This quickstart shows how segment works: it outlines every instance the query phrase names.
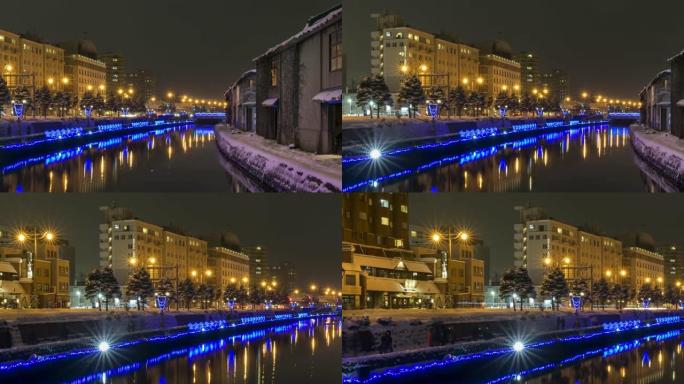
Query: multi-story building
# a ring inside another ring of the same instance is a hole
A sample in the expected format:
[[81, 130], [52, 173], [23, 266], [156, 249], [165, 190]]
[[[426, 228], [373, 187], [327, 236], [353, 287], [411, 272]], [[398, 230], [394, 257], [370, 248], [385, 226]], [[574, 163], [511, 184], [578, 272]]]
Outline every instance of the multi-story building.
[[665, 285], [676, 286], [678, 281], [680, 284], [684, 283], [684, 249], [679, 245], [669, 244], [671, 245], [661, 245], [656, 248], [656, 253], [663, 255], [664, 260]]
[[371, 73], [383, 75], [391, 93], [398, 93], [406, 76], [417, 75], [424, 87], [442, 87], [446, 95], [450, 89], [461, 85], [467, 90], [476, 90], [483, 80], [478, 81], [479, 77], [479, 50], [471, 45], [466, 44], [447, 34], [434, 34], [412, 27], [406, 26], [398, 15], [377, 16], [378, 24], [378, 30], [371, 32]]
[[521, 94], [523, 93], [532, 94], [532, 90], [540, 88], [541, 84], [541, 78], [536, 54], [530, 52], [521, 52], [516, 54], [513, 59], [521, 65]]
[[156, 79], [154, 75], [150, 70], [140, 69], [135, 71], [129, 72], [125, 75], [125, 79], [126, 89], [133, 89], [136, 95], [139, 95], [143, 100], [148, 101], [155, 97], [156, 89]]
[[408, 202], [408, 193], [355, 193], [353, 194], [343, 194], [343, 202], [342, 207], [343, 241], [390, 248], [409, 249]]
[[642, 285], [646, 284], [658, 287], [662, 289], [664, 286], [665, 277], [664, 264], [664, 260], [663, 256], [655, 252], [636, 246], [630, 246], [623, 249], [623, 266], [627, 271], [627, 275], [623, 281], [627, 282], [631, 287], [638, 290]]
[[77, 97], [81, 98], [85, 92], [105, 92], [107, 85], [107, 69], [105, 63], [97, 59], [97, 50], [95, 44], [88, 40], [83, 40], [77, 43], [72, 43], [64, 44], [65, 52], [65, 72], [67, 89]]
[[[342, 96], [342, 68], [343, 63], [342, 42], [342, 6], [337, 6], [321, 14], [310, 18], [303, 30], [256, 58], [256, 131], [258, 135], [284, 145], [294, 146], [304, 151], [321, 154], [336, 153], [341, 150]], [[301, 79], [308, 79], [304, 83]]]
[[246, 131], [254, 131], [256, 126], [256, 70], [249, 70], [242, 74], [228, 89], [224, 94], [228, 107], [228, 122], [234, 128]]
[[64, 76], [64, 50], [59, 47], [41, 42], [36, 36], [22, 36], [6, 31], [0, 30], [0, 71], [11, 89], [20, 86], [27, 87], [31, 91], [44, 86], [54, 89], [58, 89]]
[[249, 286], [250, 272], [250, 262], [249, 258], [246, 254], [223, 247], [211, 247], [208, 251], [207, 266], [208, 270], [212, 271], [212, 277], [209, 281], [214, 285], [222, 289], [231, 284], [247, 287]]
[[122, 55], [116, 53], [109, 52], [98, 55], [98, 59], [106, 65], [106, 89], [116, 92], [117, 89], [122, 88], [129, 88], [126, 82], [125, 59]]
[[270, 269], [272, 280], [277, 282], [278, 286], [288, 293], [293, 292], [296, 288], [297, 275], [293, 264], [289, 262], [282, 262], [277, 264], [273, 264]]
[[134, 218], [129, 216], [130, 211], [122, 208], [113, 208], [104, 207], [106, 222], [100, 225], [100, 266], [111, 266], [120, 284], [125, 285], [129, 275], [134, 268], [144, 266], [149, 272], [154, 281], [164, 277], [181, 280], [189, 278], [199, 283], [204, 282], [213, 275], [214, 271], [207, 269], [207, 242], [196, 237], [185, 234], [180, 231], [167, 228]]
[[542, 88], [549, 90], [549, 98], [552, 100], [562, 102], [569, 96], [569, 88], [567, 74], [562, 69], [554, 69], [550, 72], [542, 74]]
[[20, 57], [21, 52], [20, 49], [20, 35], [8, 31], [0, 30], [0, 71], [10, 87], [15, 86], [16, 82], [15, 78], [12, 75], [16, 74], [19, 69]]
[[251, 285], [256, 285], [263, 281], [267, 282], [271, 281], [270, 272], [268, 262], [268, 253], [266, 247], [260, 245], [243, 247], [242, 252], [249, 256], [249, 270], [250, 274], [249, 279]]
[[522, 223], [514, 225], [514, 249], [516, 253], [516, 265], [527, 267], [531, 278], [537, 286], [542, 283], [545, 273], [551, 268], [560, 267], [567, 279], [594, 281], [604, 277], [610, 282], [617, 282], [624, 274], [622, 256], [622, 242], [611, 237], [593, 233], [589, 230], [580, 228], [549, 217], [541, 210], [532, 207], [530, 213], [525, 213], [529, 208], [522, 208], [521, 217], [525, 219]]
[[417, 257], [413, 252], [406, 249], [394, 248], [385, 248], [356, 243], [342, 242], [342, 299], [344, 308], [349, 309], [384, 308], [390, 309], [403, 308], [430, 308], [437, 305], [434, 297], [442, 293], [433, 280], [432, 271], [428, 265]]
[[514, 93], [518, 94], [521, 86], [521, 64], [512, 59], [512, 51], [510, 45], [506, 42], [502, 40], [496, 40], [490, 44], [485, 46], [480, 49], [480, 56], [479, 69], [480, 75], [484, 80], [484, 85], [482, 89], [487, 96], [496, 98], [498, 94], [503, 93], [511, 94]]
[[653, 129], [669, 132], [673, 135], [680, 138], [684, 138], [684, 51], [667, 60], [670, 66], [659, 73], [645, 86], [640, 95], [641, 123]]

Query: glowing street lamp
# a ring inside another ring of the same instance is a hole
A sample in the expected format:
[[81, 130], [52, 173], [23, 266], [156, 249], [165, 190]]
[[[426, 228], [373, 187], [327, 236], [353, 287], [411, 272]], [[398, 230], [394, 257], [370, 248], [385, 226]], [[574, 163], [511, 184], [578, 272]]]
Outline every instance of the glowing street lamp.
[[28, 260], [27, 273], [28, 278], [33, 278], [33, 259], [37, 254], [37, 246], [38, 240], [44, 240], [48, 242], [52, 242], [56, 237], [55, 233], [51, 230], [45, 230], [40, 234], [35, 226], [32, 233], [24, 231], [19, 231], [16, 235], [16, 239], [20, 244], [25, 245], [29, 241], [33, 241], [33, 251], [30, 255]]

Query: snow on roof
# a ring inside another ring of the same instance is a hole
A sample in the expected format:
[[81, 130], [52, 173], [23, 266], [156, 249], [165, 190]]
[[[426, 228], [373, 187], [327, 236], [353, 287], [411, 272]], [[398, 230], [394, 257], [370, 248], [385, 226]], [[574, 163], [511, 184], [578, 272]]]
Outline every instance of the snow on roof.
[[252, 60], [255, 61], [272, 54], [295, 43], [337, 21], [342, 18], [342, 6], [339, 5], [317, 16], [310, 18], [302, 30], [288, 39], [273, 47], [268, 50], [263, 54]]
[[657, 74], [652, 80], [643, 87], [640, 93], [643, 93], [646, 89], [663, 76], [667, 74], [671, 74], [671, 69], [665, 69]]
[[678, 54], [677, 54], [669, 59], [668, 58], [668, 62], [670, 62], [678, 58], [683, 55], [684, 55], [684, 50], [683, 50]]
[[251, 69], [247, 71], [246, 71], [242, 74], [240, 76], [234, 83], [230, 85], [228, 89], [224, 92], [224, 97], [227, 97], [227, 94], [242, 80], [246, 77], [252, 74], [256, 74], [256, 69]]

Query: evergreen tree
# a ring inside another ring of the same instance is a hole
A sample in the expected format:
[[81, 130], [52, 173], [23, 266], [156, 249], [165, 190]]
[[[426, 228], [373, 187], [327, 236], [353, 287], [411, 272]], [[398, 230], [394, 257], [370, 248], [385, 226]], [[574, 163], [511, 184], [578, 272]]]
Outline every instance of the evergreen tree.
[[245, 286], [240, 286], [236, 296], [236, 300], [237, 304], [241, 306], [243, 308], [248, 303], [249, 299], [249, 295], [247, 290]]
[[680, 299], [678, 292], [670, 285], [667, 285], [665, 289], [664, 295], [663, 298], [664, 302], [671, 305], [676, 309], [677, 309]]
[[[358, 85], [356, 89], [356, 105], [362, 109], [365, 115], [366, 108], [369, 104], [372, 99], [372, 81], [370, 77], [366, 76], [367, 77], [362, 78]], [[371, 111], [371, 119], [372, 117], [372, 109]]]
[[128, 297], [136, 299], [137, 309], [140, 310], [140, 309], [144, 310], [147, 298], [154, 296], [154, 288], [149, 274], [145, 268], [142, 267], [133, 272], [129, 277], [126, 290], [126, 294]]
[[651, 290], [651, 299], [653, 303], [654, 303], [656, 307], [660, 307], [663, 302], [663, 294], [662, 290], [656, 287]]
[[255, 286], [250, 290], [249, 301], [249, 303], [255, 308], [259, 305], [263, 304], [265, 297], [264, 290], [259, 287]]
[[120, 110], [120, 105], [119, 98], [111, 91], [109, 91], [106, 98], [105, 105], [105, 110], [118, 114]]
[[239, 291], [237, 284], [233, 283], [231, 283], [226, 286], [223, 292], [223, 299], [229, 306], [229, 308], [232, 302], [233, 307], [237, 304]]
[[102, 293], [105, 299], [105, 308], [108, 312], [108, 305], [111, 300], [116, 297], [121, 295], [119, 283], [116, 278], [111, 267], [107, 266], [102, 269], [100, 276], [102, 284]]
[[95, 105], [95, 97], [92, 92], [88, 91], [86, 92], [85, 92], [81, 98], [80, 103], [80, 109], [83, 110], [87, 108], [91, 108], [94, 109]]
[[178, 292], [179, 299], [183, 300], [185, 304], [187, 310], [189, 310], [192, 301], [196, 294], [195, 286], [193, 282], [188, 278], [179, 283]]
[[508, 111], [509, 105], [509, 98], [507, 93], [505, 92], [500, 92], [494, 101], [494, 105], [496, 108], [498, 110], [502, 108], [506, 108]]
[[36, 104], [45, 119], [47, 117], [47, 113], [49, 108], [52, 104], [52, 97], [53, 99], [52, 93], [48, 87], [44, 86], [36, 91], [35, 96], [36, 100]]
[[1, 116], [5, 106], [10, 104], [11, 100], [11, 98], [9, 90], [6, 82], [4, 78], [0, 75], [0, 118]]
[[29, 89], [25, 87], [21, 86], [14, 89], [13, 94], [13, 99], [24, 104], [24, 108], [25, 110], [24, 115], [26, 115], [26, 111], [33, 108], [31, 93]]
[[459, 85], [456, 89], [452, 90], [449, 95], [449, 106], [456, 109], [457, 116], [461, 116], [464, 108], [465, 108], [467, 103], [467, 99], [466, 94], [463, 88]]
[[175, 284], [170, 278], [166, 277], [162, 277], [158, 282], [156, 286], [156, 294], [162, 296], [168, 297], [168, 301], [167, 306], [168, 307], [170, 302], [177, 300], [177, 295], [175, 291]]
[[106, 105], [104, 97], [99, 93], [95, 96], [95, 97], [93, 101], [93, 107], [96, 112], [101, 117], [106, 109]]
[[522, 113], [527, 115], [528, 114], [534, 111], [534, 101], [529, 94], [530, 93], [525, 92], [522, 96], [520, 103], [520, 109]]
[[98, 308], [101, 312], [101, 294], [103, 290], [102, 278], [101, 269], [95, 269], [87, 274], [85, 285], [85, 297], [90, 300], [97, 299], [98, 304]]
[[520, 112], [520, 100], [518, 96], [514, 93], [512, 93], [508, 100], [509, 110], [511, 114], [519, 114]]
[[595, 282], [592, 288], [592, 300], [600, 305], [604, 311], [605, 309], [605, 303], [611, 296], [611, 290], [609, 285], [607, 281], [603, 277], [596, 282]]
[[582, 298], [581, 310], [583, 309], [586, 300], [590, 300], [589, 293], [589, 286], [586, 280], [582, 279], [575, 279], [570, 285], [570, 293], [574, 296], [578, 296]]
[[541, 296], [551, 300], [553, 310], [558, 310], [561, 299], [569, 294], [569, 289], [564, 275], [560, 268], [554, 268], [546, 274], [541, 286], [540, 291]]
[[639, 301], [639, 305], [640, 305], [645, 301], [643, 300], [653, 301], [653, 290], [649, 284], [643, 284], [640, 288], [637, 294], [637, 300]]
[[370, 85], [371, 87], [371, 98], [376, 108], [376, 115], [379, 119], [381, 108], [388, 105], [391, 106], [392, 104], [392, 98], [387, 85], [382, 75], [376, 75], [372, 77]]
[[403, 83], [400, 90], [398, 98], [399, 102], [405, 105], [409, 108], [409, 116], [415, 118], [416, 114], [415, 112], [419, 106], [424, 104], [426, 99], [425, 93], [423, 89], [422, 84], [416, 75], [413, 75]]
[[[536, 296], [536, 292], [534, 286], [526, 268], [522, 267], [513, 267], [504, 273], [501, 280], [499, 289], [501, 297], [506, 300], [509, 298], [519, 299], [521, 312], [523, 308], [524, 301], [530, 298], [534, 298]], [[516, 304], [514, 300], [513, 310], [516, 310]]]
[[612, 299], [615, 301], [615, 305], [616, 309], [621, 310], [624, 306], [631, 298], [631, 294], [629, 286], [619, 284], [615, 284], [612, 289], [611, 294]]

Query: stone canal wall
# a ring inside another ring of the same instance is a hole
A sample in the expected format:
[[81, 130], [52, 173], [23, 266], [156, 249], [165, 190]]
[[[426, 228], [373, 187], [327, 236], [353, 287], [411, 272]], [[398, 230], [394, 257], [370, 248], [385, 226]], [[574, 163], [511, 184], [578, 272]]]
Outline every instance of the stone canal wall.
[[660, 183], [667, 191], [684, 190], [684, 140], [665, 132], [651, 130], [642, 125], [637, 124], [630, 127], [631, 131], [630, 135], [633, 148], [636, 155], [641, 160], [649, 165], [663, 179]]
[[216, 145], [223, 158], [231, 162], [231, 169], [226, 169], [232, 173], [236, 168], [249, 175], [271, 190], [287, 192], [339, 192], [341, 188], [341, 158], [337, 155], [319, 155], [308, 153], [277, 144], [273, 141], [264, 139], [252, 133], [236, 130], [226, 125], [217, 125], [215, 129]]
[[188, 324], [201, 322], [225, 320], [229, 322], [239, 322], [243, 317], [264, 316], [268, 319], [273, 318], [278, 314], [288, 314], [293, 312], [285, 310], [280, 311], [242, 311], [238, 312], [222, 311], [183, 311], [179, 312], [169, 311], [162, 314], [156, 311], [148, 311], [144, 312], [134, 311], [129, 312], [119, 311], [80, 314], [80, 313], [56, 315], [47, 319], [43, 317], [18, 317], [12, 320], [0, 320], [0, 361], [24, 359], [34, 354], [43, 355], [83, 348], [92, 347], [98, 343], [94, 341], [106, 336], [111, 340], [123, 341], [158, 335], [163, 335], [186, 329]]
[[[404, 318], [396, 322], [389, 319], [377, 318], [371, 323], [361, 318], [343, 318], [343, 372], [350, 373], [430, 360], [441, 360], [449, 356], [456, 356], [509, 347], [513, 337], [523, 339], [528, 343], [596, 332], [603, 330], [603, 324], [638, 320], [645, 324], [654, 323], [656, 318], [672, 316], [680, 318], [681, 312], [655, 311], [640, 311], [636, 310], [620, 313], [615, 311], [584, 313], [577, 315], [571, 312], [527, 312], [523, 314], [476, 316], [465, 314], [460, 317], [428, 319]], [[388, 331], [392, 334], [392, 351], [379, 351], [381, 337]]]

